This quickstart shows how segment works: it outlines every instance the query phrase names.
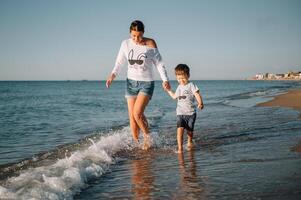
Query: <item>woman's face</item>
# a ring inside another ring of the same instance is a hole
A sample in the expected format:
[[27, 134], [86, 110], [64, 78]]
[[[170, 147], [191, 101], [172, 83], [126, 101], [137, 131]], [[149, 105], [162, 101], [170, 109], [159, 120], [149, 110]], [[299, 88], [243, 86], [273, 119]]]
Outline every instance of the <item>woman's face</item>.
[[131, 30], [130, 35], [132, 40], [137, 44], [141, 43], [143, 38], [143, 34], [145, 34], [143, 32]]

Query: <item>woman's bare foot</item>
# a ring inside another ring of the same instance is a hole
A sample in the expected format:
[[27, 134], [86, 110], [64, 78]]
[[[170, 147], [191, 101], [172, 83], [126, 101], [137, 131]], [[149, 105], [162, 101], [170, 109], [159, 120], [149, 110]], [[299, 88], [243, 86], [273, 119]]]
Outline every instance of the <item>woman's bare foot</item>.
[[139, 140], [134, 138], [133, 140], [134, 144], [135, 147], [139, 147]]
[[147, 133], [147, 136], [145, 133], [144, 138], [142, 149], [144, 150], [148, 150], [149, 149], [151, 145], [150, 137]]

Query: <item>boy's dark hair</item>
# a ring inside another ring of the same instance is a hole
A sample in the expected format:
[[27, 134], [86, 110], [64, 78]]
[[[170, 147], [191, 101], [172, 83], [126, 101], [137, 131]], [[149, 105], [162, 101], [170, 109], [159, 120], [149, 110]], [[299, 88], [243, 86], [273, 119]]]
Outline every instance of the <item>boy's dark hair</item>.
[[190, 74], [190, 70], [188, 66], [189, 65], [183, 64], [178, 64], [175, 68], [175, 74], [178, 75], [187, 75], [189, 78]]
[[136, 20], [132, 22], [130, 28], [130, 32], [133, 31], [137, 31], [145, 33], [144, 32], [144, 25], [142, 21]]

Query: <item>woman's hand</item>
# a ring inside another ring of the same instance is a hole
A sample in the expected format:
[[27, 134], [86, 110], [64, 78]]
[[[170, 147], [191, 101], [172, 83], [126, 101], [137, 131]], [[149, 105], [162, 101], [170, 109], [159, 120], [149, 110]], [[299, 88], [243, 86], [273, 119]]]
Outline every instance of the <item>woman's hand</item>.
[[107, 80], [106, 83], [106, 87], [109, 88], [113, 81], [116, 76], [114, 75], [116, 74], [111, 74]]

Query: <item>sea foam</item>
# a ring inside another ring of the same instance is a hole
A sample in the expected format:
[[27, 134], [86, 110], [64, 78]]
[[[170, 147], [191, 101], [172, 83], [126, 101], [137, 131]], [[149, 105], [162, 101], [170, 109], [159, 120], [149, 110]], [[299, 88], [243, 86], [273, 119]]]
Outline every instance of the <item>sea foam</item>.
[[0, 186], [0, 199], [72, 199], [74, 195], [84, 188], [88, 181], [92, 180], [102, 175], [109, 170], [110, 165], [116, 163], [114, 156], [117, 152], [125, 150], [130, 150], [134, 148], [129, 127], [127, 127], [109, 134], [101, 137], [96, 142], [89, 138], [91, 145], [85, 149], [75, 151], [68, 157], [57, 160], [54, 164], [32, 168], [22, 171], [19, 176], [7, 179], [4, 185]]

